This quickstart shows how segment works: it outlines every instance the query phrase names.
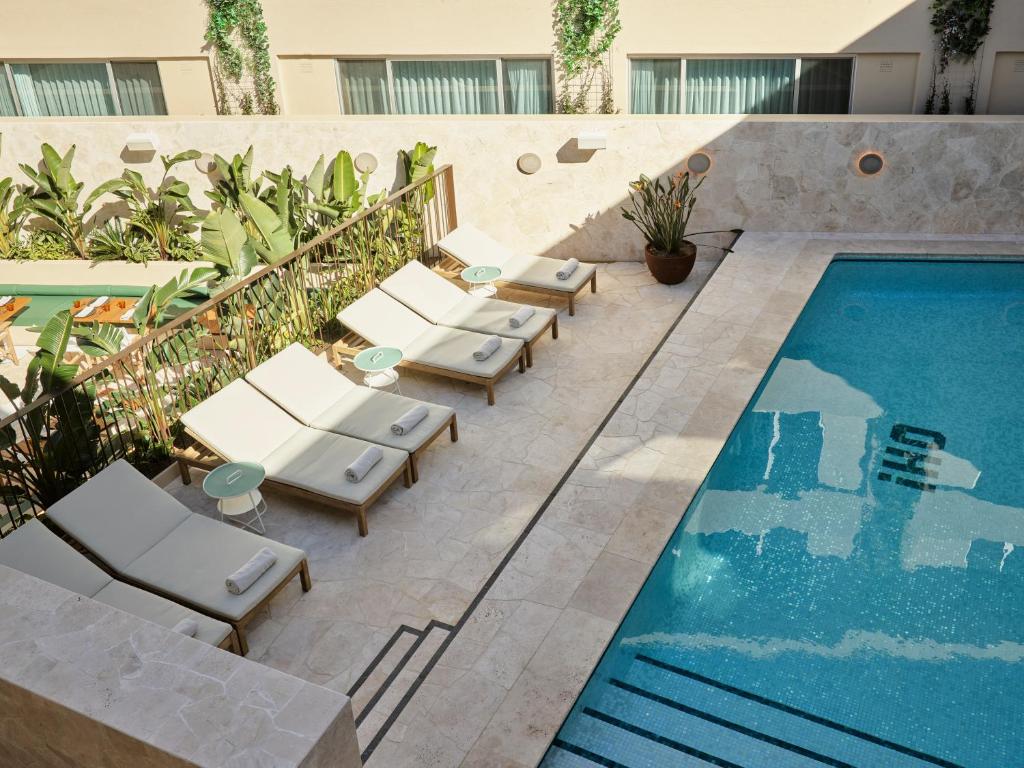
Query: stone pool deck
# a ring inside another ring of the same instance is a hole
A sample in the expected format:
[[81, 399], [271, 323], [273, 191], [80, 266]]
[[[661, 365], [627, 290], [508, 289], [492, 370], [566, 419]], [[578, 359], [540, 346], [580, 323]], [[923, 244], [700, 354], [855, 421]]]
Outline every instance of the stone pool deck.
[[[420, 482], [410, 490], [391, 490], [369, 514], [370, 536], [358, 539], [353, 519], [281, 496], [269, 496], [268, 535], [309, 551], [315, 589], [302, 597], [296, 589], [283, 593], [252, 631], [250, 658], [351, 695], [369, 768], [524, 767], [537, 764], [818, 280], [836, 252], [1024, 254], [1020, 238], [964, 240], [831, 235], [746, 233], [723, 263], [701, 262], [690, 281], [674, 288], [655, 285], [639, 263], [602, 266], [599, 294], [582, 299], [575, 318], [560, 315], [561, 339], [538, 345], [535, 367], [498, 385], [496, 407], [488, 408], [480, 391], [422, 376], [402, 377], [403, 392], [452, 405], [459, 412], [461, 439], [455, 446], [440, 441], [423, 457]], [[187, 488], [174, 481], [170, 489], [194, 509], [214, 513], [197, 484]]]

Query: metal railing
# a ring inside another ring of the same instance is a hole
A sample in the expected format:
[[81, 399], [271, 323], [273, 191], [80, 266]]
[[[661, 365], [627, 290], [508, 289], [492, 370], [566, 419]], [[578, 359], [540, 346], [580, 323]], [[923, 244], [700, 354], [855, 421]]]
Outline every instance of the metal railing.
[[410, 260], [438, 261], [437, 241], [457, 226], [452, 166], [448, 165], [374, 204], [275, 263], [267, 265], [78, 375], [65, 389], [39, 397], [0, 423], [0, 537], [49, 506], [113, 461], [124, 457], [145, 471], [164, 465], [180, 429], [178, 420], [184, 412], [295, 341], [318, 351], [341, 336], [342, 330], [336, 318], [339, 311]]

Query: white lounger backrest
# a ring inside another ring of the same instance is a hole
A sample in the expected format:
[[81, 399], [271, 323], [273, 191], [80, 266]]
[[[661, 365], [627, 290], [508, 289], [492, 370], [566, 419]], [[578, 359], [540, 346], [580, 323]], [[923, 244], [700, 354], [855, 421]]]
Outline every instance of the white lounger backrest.
[[303, 429], [303, 425], [288, 414], [246, 381], [237, 379], [183, 415], [180, 420], [193, 435], [219, 455], [230, 461], [245, 461], [260, 462]]
[[334, 368], [325, 360], [317, 356], [297, 341], [245, 375], [246, 380], [298, 420], [308, 425], [357, 386]]
[[380, 284], [381, 289], [433, 323], [437, 323], [460, 303], [466, 299], [467, 293], [418, 261], [413, 261], [403, 267]]
[[0, 541], [0, 564], [4, 565], [90, 598], [113, 580], [109, 575], [50, 531], [37, 519], [30, 519]]
[[338, 318], [347, 327], [374, 345], [381, 346], [390, 346], [402, 349], [408, 348], [417, 337], [430, 330], [432, 326], [428, 321], [376, 287], [340, 312]]
[[486, 234], [469, 225], [461, 224], [457, 229], [447, 235], [438, 242], [440, 249], [468, 266], [492, 266], [501, 267], [516, 255], [512, 251]]

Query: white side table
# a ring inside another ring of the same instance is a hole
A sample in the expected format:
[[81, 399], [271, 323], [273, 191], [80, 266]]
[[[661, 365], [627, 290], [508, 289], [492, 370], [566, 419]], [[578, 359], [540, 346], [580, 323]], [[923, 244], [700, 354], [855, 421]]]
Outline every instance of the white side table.
[[267, 509], [266, 503], [258, 489], [265, 477], [265, 470], [262, 465], [252, 462], [230, 462], [212, 469], [203, 480], [203, 490], [209, 497], [218, 499], [218, 508], [222, 521], [229, 519], [260, 534], [265, 534], [265, 527], [261, 516]]
[[399, 381], [399, 373], [395, 368], [403, 359], [402, 350], [392, 347], [372, 347], [361, 351], [354, 357], [353, 363], [356, 368], [364, 372], [363, 384], [372, 389], [385, 389], [393, 386], [395, 393], [400, 394]]

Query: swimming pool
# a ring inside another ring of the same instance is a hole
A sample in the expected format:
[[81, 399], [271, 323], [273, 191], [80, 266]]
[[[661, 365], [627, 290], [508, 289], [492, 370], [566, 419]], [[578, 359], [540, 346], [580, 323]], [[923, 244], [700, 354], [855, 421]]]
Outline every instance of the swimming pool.
[[1024, 765], [1024, 389], [1024, 263], [1020, 262], [844, 258], [830, 264], [543, 760], [544, 768], [699, 766], [766, 768], [809, 766], [1005, 768]]

